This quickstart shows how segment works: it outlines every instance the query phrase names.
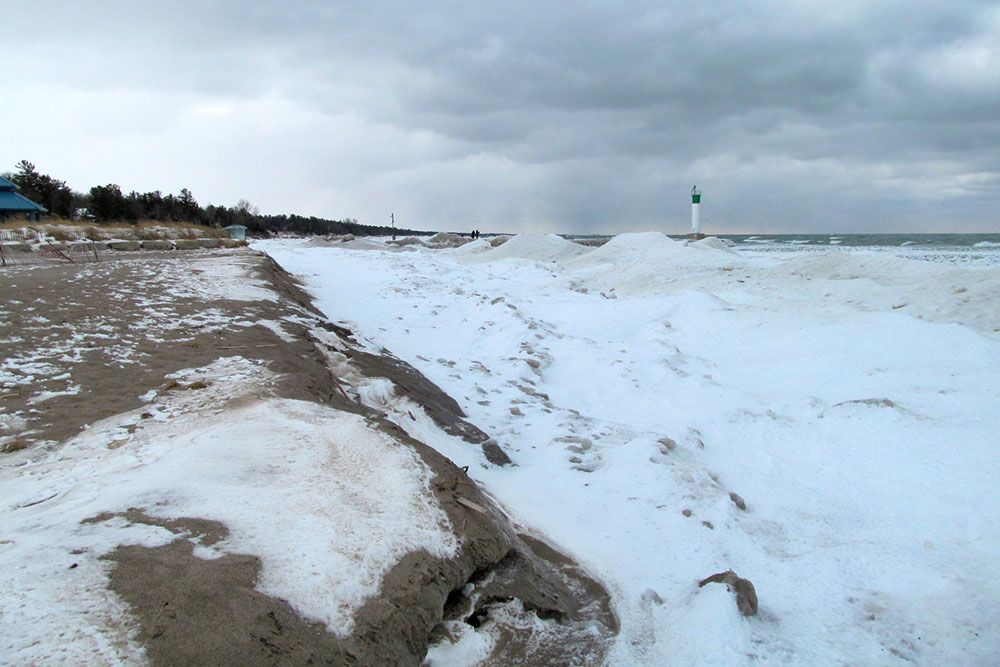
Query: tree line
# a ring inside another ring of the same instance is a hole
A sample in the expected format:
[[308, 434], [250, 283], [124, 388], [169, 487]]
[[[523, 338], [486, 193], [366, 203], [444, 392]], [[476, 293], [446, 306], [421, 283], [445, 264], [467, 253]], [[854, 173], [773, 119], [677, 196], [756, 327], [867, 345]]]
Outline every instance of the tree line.
[[237, 224], [246, 226], [251, 234], [264, 236], [280, 232], [288, 232], [308, 235], [351, 234], [358, 236], [399, 234], [420, 235], [432, 233], [384, 226], [361, 225], [356, 219], [332, 220], [311, 216], [262, 214], [248, 200], [240, 200], [235, 206], [213, 205], [200, 206], [190, 189], [184, 188], [177, 194], [163, 194], [160, 190], [142, 193], [134, 191], [125, 194], [118, 184], [96, 185], [86, 193], [75, 192], [65, 182], [39, 172], [34, 164], [23, 159], [16, 166], [14, 172], [2, 175], [18, 186], [21, 194], [45, 207], [51, 215], [69, 219], [77, 216], [78, 211], [87, 210], [83, 215], [97, 223], [149, 221], [184, 222], [215, 227], [222, 227]]

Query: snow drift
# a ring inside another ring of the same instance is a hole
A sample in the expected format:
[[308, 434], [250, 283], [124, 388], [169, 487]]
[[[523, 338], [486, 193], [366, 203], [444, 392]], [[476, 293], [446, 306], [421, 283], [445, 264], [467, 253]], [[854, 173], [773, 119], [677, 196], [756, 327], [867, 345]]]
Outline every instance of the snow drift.
[[498, 246], [493, 247], [485, 252], [479, 252], [467, 257], [457, 256], [465, 260], [481, 262], [513, 259], [541, 263], [550, 263], [562, 261], [584, 254], [592, 250], [553, 234], [544, 235], [528, 234], [522, 234], [510, 238]]
[[[711, 244], [677, 242], [655, 233], [620, 235], [598, 249], [572, 248], [556, 237], [514, 237], [494, 251], [479, 247], [472, 259], [430, 252], [407, 255], [341, 252], [336, 259], [275, 244], [262, 245], [290, 270], [305, 277], [319, 304], [370, 333], [454, 395], [472, 420], [495, 436], [517, 465], [505, 470], [483, 469], [467, 452], [427, 432], [427, 442], [472, 471], [519, 521], [539, 527], [597, 571], [612, 589], [622, 628], [610, 664], [818, 664], [907, 662], [992, 664], [1000, 649], [1000, 582], [989, 576], [1000, 556], [1000, 509], [994, 487], [1000, 472], [995, 433], [1000, 432], [1000, 337], [997, 333], [998, 270], [962, 268], [835, 251], [754, 258]], [[743, 618], [725, 586], [696, 586], [706, 575], [731, 569], [753, 582], [759, 597], [759, 615]]]

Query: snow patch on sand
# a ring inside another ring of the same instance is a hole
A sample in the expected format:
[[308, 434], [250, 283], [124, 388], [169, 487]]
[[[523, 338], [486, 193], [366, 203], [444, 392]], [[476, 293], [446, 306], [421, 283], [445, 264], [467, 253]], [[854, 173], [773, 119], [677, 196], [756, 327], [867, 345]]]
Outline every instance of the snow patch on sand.
[[58, 448], [27, 450], [0, 458], [0, 488], [4, 489], [0, 518], [0, 608], [5, 632], [0, 644], [3, 659], [14, 663], [140, 661], [143, 653], [127, 630], [128, 611], [106, 587], [111, 562], [100, 559], [120, 544], [162, 545], [178, 537], [164, 528], [129, 523], [120, 518], [82, 525], [84, 519], [137, 507], [154, 517], [195, 517], [223, 522], [231, 532], [225, 541], [196, 549], [197, 556], [209, 558], [222, 553], [249, 553], [262, 558], [259, 591], [285, 599], [303, 616], [321, 621], [340, 636], [351, 632], [354, 611], [377, 593], [384, 574], [406, 554], [420, 549], [443, 559], [455, 555], [458, 544], [447, 517], [430, 492], [431, 472], [411, 449], [367, 425], [362, 417], [309, 402], [266, 397], [265, 389], [273, 379], [262, 365], [234, 356], [202, 369], [192, 369], [173, 375], [179, 383], [204, 382], [204, 389], [165, 393], [140, 410], [101, 421]]

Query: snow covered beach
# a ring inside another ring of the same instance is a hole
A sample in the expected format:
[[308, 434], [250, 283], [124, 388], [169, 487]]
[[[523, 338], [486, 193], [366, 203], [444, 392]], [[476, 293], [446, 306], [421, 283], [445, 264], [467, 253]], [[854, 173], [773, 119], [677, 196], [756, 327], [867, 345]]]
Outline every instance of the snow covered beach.
[[[622, 235], [595, 249], [550, 236], [517, 236], [494, 248], [486, 239], [448, 250], [360, 241], [326, 247], [295, 239], [255, 244], [304, 281], [320, 309], [410, 363], [455, 398], [472, 422], [497, 440], [516, 465], [491, 467], [480, 452], [441, 432], [421, 410], [370, 388], [361, 396], [414, 436], [431, 445], [468, 471], [521, 524], [543, 532], [601, 578], [610, 591], [622, 628], [610, 655], [611, 664], [941, 664], [995, 664], [1000, 657], [1000, 502], [996, 493], [1000, 462], [1000, 267], [947, 266], [878, 254], [830, 251], [776, 256], [737, 255], [718, 243], [683, 244], [657, 234]], [[696, 586], [705, 576], [731, 568], [754, 583], [761, 603], [757, 617], [743, 618], [724, 586]], [[489, 637], [469, 626], [431, 650], [432, 664], [466, 663], [488, 651]]]
[[364, 403], [403, 401], [431, 421], [427, 430], [486, 456], [505, 458], [499, 446], [466, 420], [455, 402], [411, 366], [323, 318], [287, 274], [258, 252], [234, 251], [120, 253], [98, 263], [56, 263], [9, 267], [0, 273], [0, 286], [9, 297], [0, 309], [0, 664], [421, 664], [431, 637], [449, 636], [448, 625], [490, 615], [491, 643], [481, 646], [499, 662], [599, 662], [617, 626], [605, 592], [576, 562], [511, 523], [462, 470]]

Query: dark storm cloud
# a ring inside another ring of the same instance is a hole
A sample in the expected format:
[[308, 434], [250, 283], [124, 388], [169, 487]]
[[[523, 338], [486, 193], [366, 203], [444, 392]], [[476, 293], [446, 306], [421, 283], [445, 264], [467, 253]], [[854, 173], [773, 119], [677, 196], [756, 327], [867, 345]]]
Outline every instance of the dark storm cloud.
[[[416, 225], [464, 227], [481, 218], [483, 227], [523, 230], [603, 231], [660, 226], [680, 232], [687, 216], [686, 191], [694, 181], [705, 187], [705, 216], [717, 229], [802, 230], [997, 228], [1000, 136], [1000, 10], [985, 2], [775, 3], [511, 3], [493, 7], [461, 3], [258, 3], [19, 3], [0, 30], [4, 63], [15, 63], [14, 80], [77, 104], [82, 114], [110, 116], [110, 122], [56, 116], [45, 130], [24, 108], [15, 118], [24, 128], [17, 150], [33, 156], [32, 147], [59, 164], [58, 144], [109, 145], [142, 181], [187, 164], [184, 182], [218, 200], [246, 195], [268, 209], [355, 216], [376, 223], [393, 207]], [[89, 184], [85, 159], [65, 160]], [[32, 48], [19, 47], [17, 35], [32, 34]], [[142, 162], [142, 149], [161, 159]]]

